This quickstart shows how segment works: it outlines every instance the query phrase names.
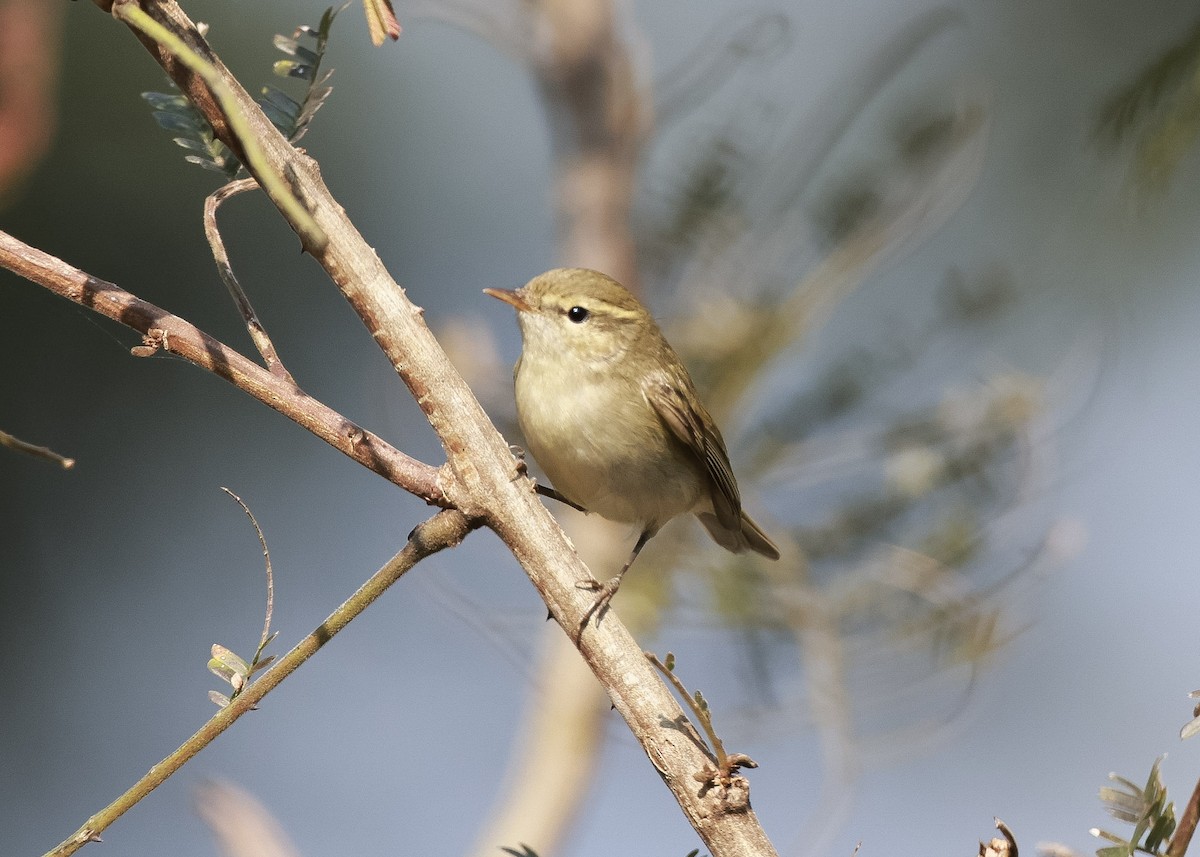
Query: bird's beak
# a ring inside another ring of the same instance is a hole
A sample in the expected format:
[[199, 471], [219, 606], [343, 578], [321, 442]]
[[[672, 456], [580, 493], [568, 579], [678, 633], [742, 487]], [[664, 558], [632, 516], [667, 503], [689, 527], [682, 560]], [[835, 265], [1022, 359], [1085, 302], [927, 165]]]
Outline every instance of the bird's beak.
[[533, 309], [524, 299], [519, 290], [506, 290], [502, 289], [484, 288], [483, 293], [509, 304], [520, 312], [528, 312]]

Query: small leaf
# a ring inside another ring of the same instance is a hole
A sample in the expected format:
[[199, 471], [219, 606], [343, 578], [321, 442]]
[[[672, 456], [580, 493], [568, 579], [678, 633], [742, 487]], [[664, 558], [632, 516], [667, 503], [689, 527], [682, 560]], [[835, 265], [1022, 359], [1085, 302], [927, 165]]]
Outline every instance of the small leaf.
[[186, 162], [193, 163], [211, 171], [221, 173], [227, 176], [231, 177], [237, 173], [237, 166], [233, 165], [223, 164], [213, 160], [196, 155], [189, 155], [184, 157]]
[[230, 667], [235, 671], [243, 675], [249, 674], [249, 665], [239, 656], [231, 650], [219, 644], [213, 643], [211, 650], [212, 658]]
[[207, 129], [207, 125], [201, 120], [197, 120], [195, 116], [178, 112], [157, 111], [152, 114], [159, 126], [166, 130], [178, 133], [187, 133], [193, 135], [199, 134]]
[[275, 659], [275, 655], [270, 655], [254, 664], [251, 669], [250, 675], [253, 675], [262, 670], [266, 669]]
[[226, 696], [218, 691], [210, 690], [208, 694], [209, 699], [220, 708], [225, 708], [230, 704], [231, 700]]
[[186, 149], [211, 156], [212, 150], [212, 145], [196, 138], [182, 137], [177, 137], [172, 140], [177, 145]]
[[1185, 740], [1191, 738], [1200, 732], [1200, 717], [1196, 717], [1182, 728], [1180, 734], [1180, 739]]
[[273, 39], [273, 43], [276, 48], [282, 52], [289, 55], [295, 55], [299, 45], [296, 39], [277, 34]]
[[278, 76], [295, 78], [309, 80], [312, 76], [312, 66], [299, 63], [294, 60], [278, 60], [273, 65], [273, 72]]
[[207, 664], [209, 671], [224, 681], [231, 684], [236, 671], [213, 657]]
[[274, 105], [268, 102], [260, 102], [260, 106], [267, 117], [271, 122], [285, 137], [290, 136], [295, 128], [295, 116], [282, 111]]
[[377, 47], [382, 45], [387, 37], [397, 41], [401, 33], [401, 27], [396, 17], [390, 0], [363, 0], [370, 37], [373, 44]]
[[188, 106], [189, 103], [183, 94], [176, 93], [142, 92], [141, 97], [146, 101], [156, 110], [164, 110], [175, 109]]
[[276, 87], [268, 85], [262, 88], [262, 97], [260, 101], [264, 100], [282, 109], [295, 114], [300, 112], [302, 105], [292, 97]]

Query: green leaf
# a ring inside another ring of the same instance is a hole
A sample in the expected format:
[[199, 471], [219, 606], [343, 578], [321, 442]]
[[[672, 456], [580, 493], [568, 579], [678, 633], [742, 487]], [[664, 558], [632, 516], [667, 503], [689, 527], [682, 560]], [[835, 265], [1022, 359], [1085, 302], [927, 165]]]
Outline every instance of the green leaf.
[[253, 665], [250, 674], [252, 675], [267, 668], [275, 659], [275, 655], [269, 655]]
[[227, 683], [232, 683], [236, 671], [232, 669], [220, 661], [214, 658], [209, 661], [207, 665], [209, 671]]
[[202, 119], [198, 121], [196, 116], [180, 112], [156, 111], [152, 114], [156, 122], [165, 130], [192, 135], [198, 135], [204, 132], [208, 126]]
[[311, 67], [300, 64], [293, 60], [278, 60], [272, 65], [273, 73], [281, 77], [288, 77], [304, 79], [311, 77]]
[[249, 667], [245, 660], [229, 649], [219, 644], [214, 643], [211, 648], [211, 654], [213, 658], [243, 674], [248, 673]]
[[140, 96], [149, 103], [154, 110], [167, 110], [183, 108], [190, 108], [190, 104], [185, 96], [177, 93], [143, 92]]

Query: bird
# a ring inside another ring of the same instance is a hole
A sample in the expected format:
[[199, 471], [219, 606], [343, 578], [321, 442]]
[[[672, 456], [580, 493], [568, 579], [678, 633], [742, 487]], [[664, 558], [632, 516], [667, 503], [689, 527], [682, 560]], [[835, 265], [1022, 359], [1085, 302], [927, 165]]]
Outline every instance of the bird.
[[612, 521], [637, 525], [639, 536], [623, 567], [609, 582], [582, 584], [599, 595], [580, 623], [580, 633], [593, 615], [601, 615], [644, 546], [669, 520], [686, 513], [694, 514], [718, 546], [735, 553], [751, 551], [775, 561], [781, 556], [778, 547], [742, 508], [742, 501], [722, 434], [703, 405], [684, 365], [645, 306], [627, 289], [605, 273], [585, 268], [557, 268], [536, 276], [518, 290], [487, 288], [483, 292], [515, 307], [523, 348], [513, 371], [518, 421], [528, 449], [553, 486], [551, 494]]

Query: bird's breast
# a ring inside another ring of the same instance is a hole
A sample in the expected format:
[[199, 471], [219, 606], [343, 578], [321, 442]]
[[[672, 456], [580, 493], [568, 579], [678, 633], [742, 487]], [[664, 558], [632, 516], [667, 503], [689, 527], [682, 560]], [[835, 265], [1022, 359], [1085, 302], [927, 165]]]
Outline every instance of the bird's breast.
[[700, 502], [704, 484], [693, 462], [688, 459], [644, 397], [639, 383], [622, 375], [619, 366], [600, 371], [587, 366], [573, 367], [523, 359], [516, 374], [516, 397], [519, 420], [530, 452], [557, 490], [589, 510], [611, 520], [659, 526], [678, 514], [691, 510]]

